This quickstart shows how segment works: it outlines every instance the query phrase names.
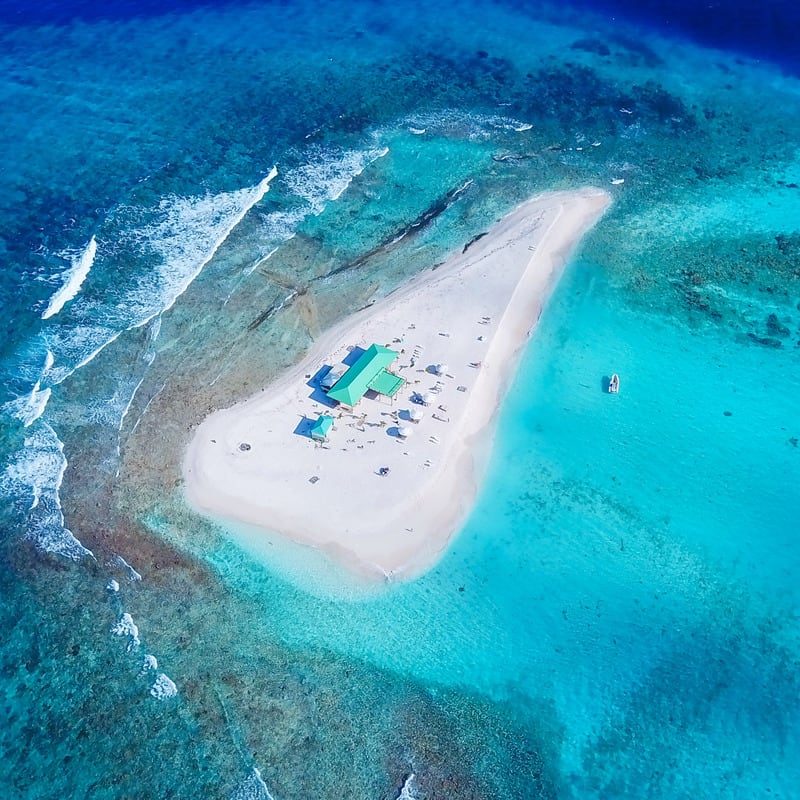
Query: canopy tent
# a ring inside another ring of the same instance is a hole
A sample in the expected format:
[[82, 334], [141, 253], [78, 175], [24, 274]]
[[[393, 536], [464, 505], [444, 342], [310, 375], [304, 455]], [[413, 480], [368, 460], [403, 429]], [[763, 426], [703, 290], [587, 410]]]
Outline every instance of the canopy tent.
[[414, 422], [419, 422], [424, 416], [424, 412], [418, 408], [414, 408], [408, 412], [410, 420]]
[[406, 426], [400, 426], [397, 431], [400, 438], [407, 438], [413, 434], [413, 430]]
[[312, 425], [309, 432], [312, 439], [316, 441], [327, 441], [327, 435], [334, 423], [334, 418], [327, 415], [321, 415]]
[[403, 378], [384, 369], [382, 369], [375, 378], [369, 384], [369, 388], [380, 394], [392, 397], [397, 393], [405, 381]]

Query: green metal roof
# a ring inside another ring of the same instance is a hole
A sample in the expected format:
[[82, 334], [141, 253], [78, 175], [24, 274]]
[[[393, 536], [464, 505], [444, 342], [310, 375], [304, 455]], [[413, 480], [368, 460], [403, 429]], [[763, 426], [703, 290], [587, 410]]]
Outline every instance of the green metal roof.
[[327, 415], [321, 415], [312, 425], [310, 429], [311, 438], [316, 438], [325, 439], [327, 435], [334, 423], [334, 418]]
[[372, 344], [356, 361], [328, 392], [328, 397], [351, 407], [355, 405], [370, 388], [380, 391], [371, 385], [388, 366], [394, 361], [398, 353], [384, 346]]
[[406, 380], [399, 376], [382, 369], [374, 379], [369, 383], [369, 388], [381, 394], [386, 395], [391, 397], [395, 395]]

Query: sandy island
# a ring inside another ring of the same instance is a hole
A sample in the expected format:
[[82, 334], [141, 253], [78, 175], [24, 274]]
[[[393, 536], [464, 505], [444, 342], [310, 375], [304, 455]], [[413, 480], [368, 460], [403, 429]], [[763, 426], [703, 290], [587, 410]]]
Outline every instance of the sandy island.
[[[350, 316], [323, 335], [301, 362], [253, 398], [210, 415], [197, 429], [184, 459], [185, 490], [190, 505], [213, 518], [276, 532], [294, 541], [319, 548], [352, 571], [374, 578], [414, 578], [437, 561], [473, 506], [491, 442], [494, 417], [515, 370], [520, 353], [537, 322], [546, 299], [580, 238], [600, 217], [611, 200], [602, 190], [587, 189], [536, 197], [524, 203], [438, 268], [422, 273], [385, 298]], [[366, 349], [375, 342], [400, 353], [390, 369], [407, 380], [394, 399], [366, 395], [353, 409], [333, 407], [317, 384], [322, 368], [342, 364], [354, 346]], [[336, 420], [324, 443], [312, 441], [307, 429], [320, 414], [328, 414]], [[421, 421], [410, 421], [411, 410], [423, 410]], [[427, 407], [411, 401], [428, 393]], [[405, 439], [397, 435], [399, 427], [411, 433]], [[433, 372], [437, 365], [447, 365], [440, 375]]]

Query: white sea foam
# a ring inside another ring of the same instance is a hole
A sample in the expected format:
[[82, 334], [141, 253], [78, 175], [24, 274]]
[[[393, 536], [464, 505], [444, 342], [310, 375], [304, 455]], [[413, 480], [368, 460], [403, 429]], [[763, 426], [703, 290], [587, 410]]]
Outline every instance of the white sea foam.
[[[90, 362], [125, 331], [146, 325], [171, 308], [197, 277], [248, 212], [264, 197], [278, 173], [276, 167], [258, 184], [240, 190], [196, 197], [165, 196], [155, 208], [119, 207], [108, 224], [104, 240], [112, 241], [96, 259], [95, 269], [101, 269], [105, 275], [120, 271], [120, 280], [111, 283], [102, 295], [81, 295], [72, 306], [68, 324], [47, 326], [41, 337], [55, 358], [46, 371], [43, 382], [48, 388], [60, 384], [73, 373]], [[293, 236], [301, 222], [311, 214], [319, 214], [327, 203], [340, 197], [355, 177], [376, 159], [386, 155], [388, 148], [375, 146], [359, 150], [311, 148], [307, 162], [284, 177], [284, 185], [299, 201], [295, 208], [265, 215], [262, 224], [267, 238], [279, 245]], [[132, 278], [120, 264], [149, 262], [154, 266]], [[39, 405], [23, 411], [27, 418], [38, 412]], [[44, 405], [45, 399], [37, 396], [37, 402]], [[126, 409], [124, 405], [120, 410], [123, 420]], [[132, 400], [130, 393], [125, 399], [126, 404]]]
[[337, 200], [349, 186], [354, 178], [362, 173], [366, 167], [389, 152], [387, 147], [375, 147], [362, 150], [343, 150], [331, 148], [318, 148], [310, 150], [308, 162], [287, 174], [285, 184], [294, 194], [300, 197], [308, 204], [310, 213], [316, 215], [324, 209], [328, 202]]
[[413, 784], [415, 779], [415, 775], [412, 771], [406, 778], [400, 791], [395, 800], [416, 800], [416, 796], [413, 792]]
[[533, 125], [508, 116], [475, 114], [451, 109], [438, 112], [431, 112], [407, 118], [399, 121], [412, 134], [417, 135], [421, 132], [435, 135], [454, 136], [472, 138], [488, 138], [496, 131], [503, 131], [524, 132], [532, 129]]
[[141, 378], [133, 389], [126, 404], [121, 413], [119, 419], [118, 430], [121, 431], [123, 427], [125, 418], [129, 412], [135, 398], [136, 394], [144, 381], [144, 378]]
[[154, 400], [159, 396], [166, 386], [166, 381], [161, 386], [148, 400], [141, 412], [132, 426], [130, 431], [131, 435], [137, 429], [140, 422], [149, 409]]
[[47, 307], [42, 315], [42, 319], [47, 319], [59, 313], [65, 304], [74, 298], [80, 290], [93, 265], [97, 250], [97, 239], [93, 236], [83, 251], [72, 259], [72, 267], [63, 274], [63, 284], [51, 297]]
[[298, 294], [298, 290], [292, 290], [284, 297], [285, 298], [272, 308], [270, 314], [266, 317], [267, 319], [280, 311], [295, 298]]
[[[264, 197], [278, 171], [274, 167], [267, 176], [256, 185], [235, 191], [192, 197], [167, 196], [155, 208], [120, 207], [108, 227], [114, 229], [114, 245], [98, 264], [107, 272], [120, 271], [120, 280], [110, 284], [104, 295], [87, 299], [82, 296], [72, 308], [75, 324], [47, 328], [42, 335], [56, 358], [56, 364], [48, 372], [48, 385], [56, 385], [92, 360], [124, 331], [141, 327], [171, 308], [196, 278], [252, 207]], [[120, 263], [148, 261], [154, 263], [151, 269], [129, 279]]]
[[[264, 216], [261, 221], [261, 228], [266, 239], [281, 243], [287, 241], [294, 237], [298, 226], [309, 215], [309, 209], [304, 205], [290, 210], [273, 212]], [[275, 252], [273, 247], [271, 254]]]
[[260, 771], [254, 767], [250, 772], [238, 785], [231, 796], [230, 800], [274, 800], [261, 776]]
[[22, 396], [9, 401], [2, 406], [2, 411], [19, 420], [23, 423], [24, 427], [28, 427], [39, 418], [43, 414], [51, 395], [51, 390], [49, 387], [43, 390], [39, 388], [38, 382], [29, 395]]
[[162, 324], [162, 315], [160, 314], [153, 319], [148, 338], [148, 350], [145, 356], [148, 364], [151, 364], [155, 356], [155, 351], [154, 346], [160, 335]]
[[159, 673], [156, 678], [150, 690], [151, 695], [158, 700], [165, 700], [173, 697], [177, 695], [178, 691], [176, 684], [164, 673]]
[[23, 419], [24, 427], [28, 427], [43, 414], [51, 395], [51, 390], [49, 387], [45, 389], [39, 389], [37, 385], [32, 392], [27, 407], [28, 412]]
[[29, 394], [14, 399], [4, 404], [0, 410], [21, 421], [26, 428], [42, 416], [51, 396], [51, 391], [49, 387], [41, 389], [42, 380], [53, 365], [53, 353], [48, 349], [46, 354], [44, 366], [40, 375]]
[[149, 341], [151, 344], [157, 341], [158, 337], [159, 337], [162, 325], [162, 318], [159, 314], [153, 321], [149, 336]]
[[52, 427], [42, 420], [37, 420], [24, 440], [24, 447], [15, 453], [9, 464], [0, 476], [0, 492], [14, 498], [30, 497], [30, 505], [27, 510], [27, 522], [24, 537], [33, 541], [39, 549], [75, 560], [92, 555], [64, 525], [59, 492], [68, 463], [63, 452], [63, 444]]
[[76, 371], [90, 362], [106, 347], [118, 338], [123, 331], [103, 325], [81, 324], [62, 328], [56, 327], [44, 331], [42, 335], [50, 351], [57, 353], [59, 364], [53, 364], [43, 377], [52, 386], [58, 385]]
[[146, 674], [152, 671], [156, 671], [158, 668], [158, 663], [157, 659], [154, 655], [150, 654], [145, 654], [143, 657], [141, 672], [141, 674]]
[[[278, 246], [274, 246], [264, 255], [254, 262], [252, 266], [247, 269], [245, 273], [247, 276], [263, 265], [277, 252], [279, 248]], [[233, 288], [222, 305], [227, 305], [235, 290]], [[294, 232], [292, 232], [280, 242], [286, 241], [294, 236]]]
[[87, 422], [108, 427], [117, 430], [121, 430], [123, 421], [134, 399], [136, 393], [144, 378], [129, 377], [119, 377], [113, 388], [113, 393], [109, 395], [100, 395], [85, 403], [82, 409], [82, 419]]
[[485, 119], [487, 124], [492, 127], [503, 130], [509, 130], [519, 132], [523, 132], [533, 128], [532, 124], [519, 121], [515, 119], [501, 116], [490, 116]]
[[[161, 202], [162, 218], [153, 225], [135, 233], [145, 236], [154, 251], [161, 256], [161, 263], [157, 270], [154, 281], [147, 286], [147, 297], [133, 299], [141, 304], [144, 317], [130, 327], [140, 327], [170, 308], [186, 290], [254, 205], [264, 197], [272, 180], [278, 175], [277, 168], [273, 168], [267, 176], [255, 186], [232, 192], [198, 198], [169, 198]], [[150, 293], [153, 287], [158, 289], [158, 302], [154, 304]]]
[[116, 624], [111, 629], [111, 633], [120, 637], [127, 638], [127, 650], [130, 651], [140, 646], [139, 631], [130, 614], [126, 611], [120, 617]]
[[302, 222], [310, 216], [320, 214], [329, 202], [339, 199], [353, 181], [367, 166], [388, 153], [388, 148], [375, 146], [359, 150], [344, 150], [339, 148], [314, 146], [303, 154], [304, 164], [283, 173], [281, 180], [281, 188], [292, 206], [264, 214], [260, 218], [260, 226], [264, 242], [269, 248], [265, 255], [255, 262], [250, 272], [261, 266], [274, 255], [279, 246], [294, 238]]
[[[161, 316], [159, 315], [150, 323], [147, 348], [140, 358], [142, 366], [137, 371], [134, 367], [130, 376], [120, 376], [113, 385], [113, 393], [105, 396], [98, 395], [84, 405], [82, 417], [85, 421], [122, 431], [125, 421], [132, 407], [138, 392], [144, 382], [144, 377], [139, 377], [145, 369], [153, 363], [156, 351], [153, 345], [160, 329]], [[117, 456], [119, 456], [119, 437], [117, 443]]]
[[142, 576], [119, 554], [115, 554], [107, 563], [108, 566], [124, 570], [127, 572], [129, 581], [137, 582], [142, 580]]
[[106, 590], [113, 594], [119, 592], [120, 586], [118, 582], [114, 579], [110, 579], [106, 585]]

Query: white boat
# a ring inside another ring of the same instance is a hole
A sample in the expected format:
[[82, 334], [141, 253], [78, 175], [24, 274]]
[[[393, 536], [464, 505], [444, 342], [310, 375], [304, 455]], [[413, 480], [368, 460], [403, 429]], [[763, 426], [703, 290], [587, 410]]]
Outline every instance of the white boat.
[[609, 381], [608, 390], [609, 393], [619, 393], [619, 383], [620, 383], [618, 374], [614, 373], [611, 377]]

